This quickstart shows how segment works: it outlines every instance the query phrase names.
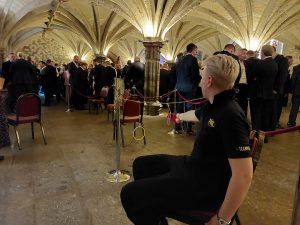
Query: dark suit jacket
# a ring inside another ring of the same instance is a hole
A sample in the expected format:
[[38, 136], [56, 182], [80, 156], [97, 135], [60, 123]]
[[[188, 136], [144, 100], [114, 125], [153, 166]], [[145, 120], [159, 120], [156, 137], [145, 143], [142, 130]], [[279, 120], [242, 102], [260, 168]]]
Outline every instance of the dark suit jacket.
[[129, 86], [132, 87], [132, 85], [136, 85], [135, 86], [139, 91], [143, 93], [144, 88], [145, 70], [145, 66], [143, 63], [139, 62], [135, 62], [131, 64], [131, 65], [128, 69], [128, 70], [125, 76], [127, 84], [128, 82], [129, 84]]
[[23, 59], [19, 59], [14, 62], [13, 62], [11, 66], [11, 70], [12, 80], [13, 84], [31, 84], [29, 85], [37, 84], [37, 71], [35, 67], [29, 62]]
[[249, 92], [249, 94], [250, 98], [254, 98], [257, 97], [258, 88], [257, 84], [257, 80], [256, 76], [255, 71], [257, 65], [260, 60], [254, 57], [251, 57], [244, 61], [244, 65], [245, 65], [247, 81]]
[[2, 66], [2, 75], [5, 80], [4, 86], [5, 88], [7, 84], [12, 81], [11, 72], [11, 67], [12, 63], [11, 61], [7, 61], [3, 63]]
[[274, 90], [279, 94], [283, 94], [284, 92], [284, 88], [285, 84], [288, 74], [288, 62], [287, 57], [286, 59], [283, 55], [279, 55], [279, 53], [274, 59], [278, 66], [278, 72], [275, 78], [274, 83]]
[[54, 90], [57, 82], [57, 77], [56, 68], [50, 65], [48, 65], [42, 69], [40, 73], [42, 88], [43, 86], [44, 91], [53, 90]]
[[106, 67], [101, 64], [99, 64], [95, 66], [94, 77], [95, 84], [101, 88], [104, 86], [105, 86]]
[[278, 72], [278, 67], [276, 62], [270, 57], [267, 58], [258, 62], [255, 71], [256, 77], [257, 75], [258, 91], [258, 97], [265, 100], [274, 98], [274, 95], [273, 91], [275, 78]]
[[169, 87], [170, 89], [170, 81], [171, 75], [169, 70], [164, 69], [160, 69], [160, 77], [159, 90], [159, 94], [160, 96], [169, 92], [170, 91]]
[[293, 96], [300, 96], [300, 64], [294, 67], [293, 68], [293, 73], [291, 79], [291, 91], [293, 94]]
[[74, 82], [73, 81], [73, 79], [75, 75], [77, 72], [78, 68], [73, 61], [72, 62], [68, 64], [68, 70], [70, 74], [70, 83]]
[[109, 86], [109, 87], [113, 85], [114, 83], [114, 78], [115, 78], [117, 74], [116, 75], [116, 70], [111, 66], [106, 66], [105, 77], [105, 81], [104, 86]]
[[176, 88], [178, 91], [187, 93], [190, 92], [196, 92], [199, 85], [200, 79], [200, 75], [198, 63], [196, 58], [190, 54], [188, 54], [181, 59], [176, 66], [176, 76], [177, 80], [176, 84]]

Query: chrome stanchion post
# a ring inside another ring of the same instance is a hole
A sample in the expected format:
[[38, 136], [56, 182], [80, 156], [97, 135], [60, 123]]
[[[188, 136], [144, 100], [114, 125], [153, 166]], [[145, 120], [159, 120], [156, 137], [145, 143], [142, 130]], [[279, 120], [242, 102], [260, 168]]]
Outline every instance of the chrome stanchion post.
[[66, 84], [67, 93], [66, 94], [68, 106], [68, 109], [64, 112], [71, 112], [72, 110], [70, 107], [70, 103], [71, 89], [70, 84], [68, 84], [67, 86]]
[[297, 176], [298, 174], [298, 178], [295, 194], [294, 203], [294, 207], [292, 216], [292, 220], [291, 225], [299, 225], [300, 223], [300, 162]]
[[130, 179], [130, 175], [128, 171], [122, 170], [120, 170], [120, 132], [121, 128], [120, 117], [120, 98], [122, 98], [123, 97], [124, 87], [121, 87], [121, 79], [119, 78], [115, 78], [115, 96], [114, 100], [115, 106], [115, 112], [114, 110], [115, 116], [114, 115], [115, 120], [114, 124], [115, 128], [115, 134], [116, 144], [115, 153], [116, 169], [108, 172], [106, 175], [106, 179], [107, 181], [116, 183], [128, 181]]

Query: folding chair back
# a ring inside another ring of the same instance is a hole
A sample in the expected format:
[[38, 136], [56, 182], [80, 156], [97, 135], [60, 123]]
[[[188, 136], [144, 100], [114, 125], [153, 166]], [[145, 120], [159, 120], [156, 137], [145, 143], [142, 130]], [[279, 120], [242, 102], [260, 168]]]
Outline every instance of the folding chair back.
[[19, 117], [30, 117], [32, 118], [37, 117], [40, 122], [41, 114], [41, 101], [38, 95], [32, 93], [28, 93], [23, 95], [22, 95], [18, 98], [16, 107], [16, 111], [17, 119], [19, 119]]
[[16, 114], [12, 114], [7, 116], [8, 124], [13, 126], [15, 130], [16, 137], [18, 144], [19, 149], [21, 150], [20, 139], [18, 131], [18, 125], [20, 124], [31, 123], [32, 139], [34, 139], [34, 122], [36, 122], [40, 124], [41, 129], [44, 141], [44, 144], [47, 144], [43, 127], [41, 121], [41, 101], [38, 95], [37, 95], [33, 93], [27, 93], [20, 96], [17, 101], [16, 108]]

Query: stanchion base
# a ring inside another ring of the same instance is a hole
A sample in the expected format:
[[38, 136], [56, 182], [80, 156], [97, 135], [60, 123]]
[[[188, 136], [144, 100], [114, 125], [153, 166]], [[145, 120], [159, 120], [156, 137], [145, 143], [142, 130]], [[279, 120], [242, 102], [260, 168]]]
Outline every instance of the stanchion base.
[[175, 129], [174, 129], [170, 131], [167, 133], [170, 135], [175, 135]]
[[108, 182], [116, 183], [125, 182], [129, 180], [130, 178], [130, 173], [128, 171], [120, 170], [113, 170], [109, 172], [108, 172], [105, 177]]
[[73, 110], [72, 109], [69, 109], [65, 110], [65, 112], [73, 112]]

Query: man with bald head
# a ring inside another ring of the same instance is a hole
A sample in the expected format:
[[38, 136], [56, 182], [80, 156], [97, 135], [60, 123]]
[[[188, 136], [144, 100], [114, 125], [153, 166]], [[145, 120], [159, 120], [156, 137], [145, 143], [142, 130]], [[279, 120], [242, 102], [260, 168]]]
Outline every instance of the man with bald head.
[[68, 69], [68, 70], [70, 74], [70, 79], [72, 82], [73, 77], [72, 79], [72, 74], [74, 78], [74, 76], [79, 66], [80, 59], [79, 56], [75, 55], [73, 58], [73, 60], [70, 64], [69, 62]]

